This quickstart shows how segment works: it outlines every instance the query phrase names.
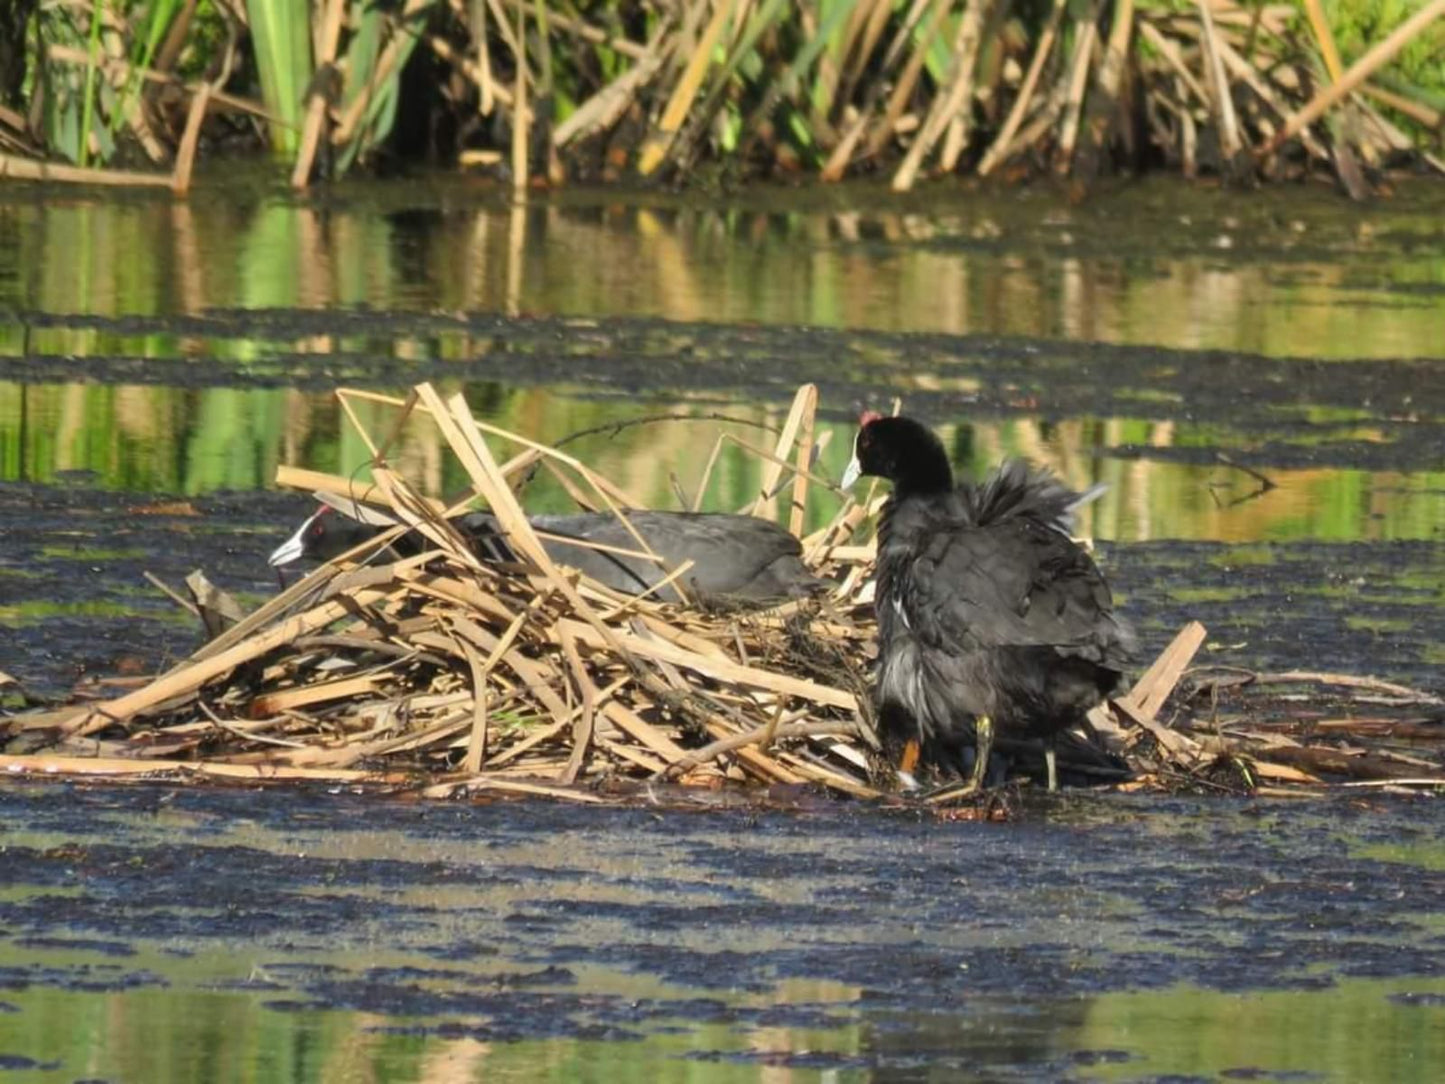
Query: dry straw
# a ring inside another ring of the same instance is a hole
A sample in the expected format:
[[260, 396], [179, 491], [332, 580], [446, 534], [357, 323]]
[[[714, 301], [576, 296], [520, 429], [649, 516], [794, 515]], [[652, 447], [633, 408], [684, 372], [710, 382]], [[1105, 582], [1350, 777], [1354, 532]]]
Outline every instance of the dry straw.
[[[400, 523], [313, 571], [170, 670], [120, 696], [10, 719], [29, 754], [0, 756], [6, 771], [130, 777], [185, 774], [214, 779], [370, 782], [413, 786], [432, 798], [470, 790], [600, 800], [607, 783], [677, 784], [715, 790], [730, 783], [811, 784], [860, 798], [881, 797], [868, 702], [873, 540], [855, 538], [879, 503], [871, 489], [861, 504], [848, 497], [826, 527], [802, 538], [804, 560], [836, 585], [825, 595], [757, 611], [667, 604], [615, 592], [553, 561], [519, 505], [514, 486], [539, 466], [552, 473], [584, 508], [605, 509], [624, 523], [637, 502], [573, 456], [477, 420], [460, 393], [446, 398], [424, 383], [403, 400], [356, 390], [337, 391], [344, 411], [371, 451], [373, 485], [361, 494], [347, 478], [291, 467], [279, 468], [278, 482], [322, 493], [333, 504], [367, 502]], [[1318, 787], [1330, 778], [1418, 787], [1445, 784], [1437, 761], [1388, 748], [1393, 731], [1376, 715], [1360, 733], [1377, 747], [1340, 748], [1349, 721], [1312, 729], [1307, 742], [1257, 712], [1231, 715], [1220, 707], [1240, 691], [1329, 686], [1401, 708], [1439, 707], [1436, 698], [1367, 678], [1325, 674], [1205, 673], [1188, 684], [1205, 698], [1170, 697], [1205, 638], [1204, 627], [1192, 622], [1117, 703], [1094, 714], [1095, 740], [1111, 747], [1114, 767], [1092, 772], [1127, 786], [1189, 786], [1228, 790]], [[802, 387], [773, 449], [720, 436], [697, 491], [703, 492], [723, 441], [731, 439], [761, 459], [762, 484], [752, 510], [788, 490], [787, 521], [800, 533], [809, 495], [832, 485], [815, 473], [817, 390]], [[404, 424], [434, 424], [470, 481], [464, 498], [449, 504], [421, 494], [386, 458]], [[500, 564], [478, 560], [450, 518], [479, 501], [491, 510], [518, 560]], [[356, 405], [391, 407], [389, 431], [379, 437], [361, 426]], [[425, 552], [397, 559], [388, 546], [407, 528], [426, 540]], [[652, 553], [635, 531], [637, 557]]]

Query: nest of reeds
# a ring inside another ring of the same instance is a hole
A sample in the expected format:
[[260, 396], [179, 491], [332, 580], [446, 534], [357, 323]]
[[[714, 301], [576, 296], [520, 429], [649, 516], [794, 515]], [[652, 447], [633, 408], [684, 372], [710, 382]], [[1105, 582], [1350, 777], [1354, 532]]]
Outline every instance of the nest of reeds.
[[[818, 785], [868, 795], [865, 650], [871, 636], [865, 587], [868, 546], [847, 545], [864, 512], [849, 500], [826, 528], [803, 539], [805, 562], [837, 583], [831, 593], [762, 609], [670, 604], [614, 591], [552, 561], [518, 503], [513, 487], [532, 469], [548, 469], [583, 506], [626, 518], [634, 503], [613, 484], [567, 454], [477, 421], [460, 394], [445, 400], [425, 383], [404, 401], [352, 390], [337, 395], [373, 453], [372, 485], [364, 496], [401, 523], [315, 570], [154, 681], [118, 698], [33, 720], [51, 727], [57, 751], [105, 757], [196, 760], [271, 777], [322, 778], [408, 777], [487, 787], [566, 785], [620, 774], [717, 787], [730, 779]], [[386, 461], [387, 443], [366, 432], [352, 407], [360, 399], [396, 407], [394, 432], [415, 415], [434, 423], [470, 479], [471, 491], [453, 507], [423, 495]], [[775, 450], [749, 448], [764, 460], [764, 492], [790, 488], [794, 532], [799, 531], [813, 473], [815, 387], [801, 388]], [[476, 556], [449, 519], [478, 500], [491, 509], [516, 561], [485, 561]], [[356, 487], [344, 478], [282, 467], [282, 482], [332, 494], [333, 502], [357, 500]], [[405, 529], [426, 539], [426, 551], [397, 560], [387, 547]], [[683, 567], [663, 580], [685, 596]], [[494, 442], [514, 451], [502, 462], [493, 453]], [[635, 531], [638, 554], [652, 552]]]
[[[595, 802], [603, 784], [632, 781], [716, 790], [730, 783], [811, 784], [856, 797], [876, 797], [892, 786], [894, 773], [876, 757], [868, 690], [874, 629], [871, 594], [872, 539], [854, 540], [877, 502], [847, 499], [825, 527], [801, 538], [805, 563], [835, 584], [826, 594], [759, 609], [664, 603], [614, 591], [552, 561], [518, 502], [515, 490], [528, 471], [547, 469], [583, 507], [625, 517], [634, 504], [619, 488], [569, 455], [476, 420], [461, 394], [445, 399], [423, 383], [405, 401], [356, 390], [336, 393], [372, 453], [372, 484], [363, 495], [342, 477], [282, 466], [279, 481], [348, 501], [369, 500], [399, 523], [320, 567], [217, 635], [181, 664], [122, 696], [11, 719], [7, 770], [131, 777], [173, 772], [236, 779], [395, 783], [438, 797], [465, 790], [542, 793]], [[1445, 785], [1439, 761], [1392, 747], [1396, 732], [1377, 711], [1358, 735], [1347, 730], [1350, 705], [1314, 712], [1324, 698], [1293, 692], [1295, 713], [1238, 711], [1240, 691], [1279, 686], [1271, 675], [1186, 671], [1206, 632], [1191, 622], [1124, 696], [1092, 713], [1092, 735], [1064, 745], [1059, 762], [1088, 778], [1133, 787], [1241, 792], [1328, 782]], [[805, 385], [771, 451], [739, 442], [763, 462], [760, 499], [789, 490], [790, 528], [800, 535], [811, 486], [829, 486], [814, 474], [816, 387]], [[470, 479], [470, 491], [451, 505], [425, 496], [387, 463], [387, 451], [404, 422], [417, 416], [434, 424]], [[1371, 679], [1307, 673], [1287, 676], [1294, 684], [1386, 697], [1395, 709], [1439, 708], [1440, 699]], [[493, 512], [515, 561], [481, 560], [451, 521], [479, 499]], [[377, 441], [357, 419], [357, 400], [395, 407], [391, 437]], [[424, 551], [399, 558], [389, 545], [405, 530], [426, 539]], [[1438, 719], [1417, 720], [1412, 736], [1445, 736]], [[680, 589], [685, 568], [671, 570], [667, 582]], [[492, 444], [507, 444], [511, 458], [497, 459]]]

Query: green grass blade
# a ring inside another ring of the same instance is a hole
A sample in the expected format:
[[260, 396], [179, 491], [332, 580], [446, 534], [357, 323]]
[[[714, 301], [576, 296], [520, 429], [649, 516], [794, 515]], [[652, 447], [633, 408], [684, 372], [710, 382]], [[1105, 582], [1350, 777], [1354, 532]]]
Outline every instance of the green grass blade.
[[308, 16], [309, 5], [295, 0], [247, 0], [254, 53], [267, 109], [285, 123], [271, 127], [272, 147], [285, 154], [294, 154], [298, 144], [304, 104], [302, 98], [312, 74], [311, 38]]

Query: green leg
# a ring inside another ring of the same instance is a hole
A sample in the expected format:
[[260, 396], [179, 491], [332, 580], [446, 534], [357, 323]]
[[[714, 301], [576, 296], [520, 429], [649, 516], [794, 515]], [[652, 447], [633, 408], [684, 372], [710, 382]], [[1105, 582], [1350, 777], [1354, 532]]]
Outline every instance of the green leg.
[[988, 767], [993, 738], [993, 722], [987, 715], [981, 715], [976, 720], [976, 758], [969, 789], [974, 792], [982, 790]]
[[976, 721], [976, 761], [969, 781], [964, 785], [952, 784], [935, 791], [924, 798], [925, 803], [932, 805], [939, 805], [970, 797], [981, 792], [987, 771], [993, 736], [993, 721], [987, 716], [979, 716]]
[[1055, 792], [1058, 788], [1057, 784], [1056, 753], [1054, 742], [1050, 739], [1045, 739], [1044, 751], [1047, 771], [1047, 785], [1049, 793]]

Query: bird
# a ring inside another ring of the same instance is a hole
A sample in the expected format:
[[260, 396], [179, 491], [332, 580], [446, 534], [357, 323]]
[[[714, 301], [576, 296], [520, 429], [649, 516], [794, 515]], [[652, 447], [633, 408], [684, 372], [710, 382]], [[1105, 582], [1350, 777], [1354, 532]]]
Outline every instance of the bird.
[[[769, 602], [818, 593], [833, 585], [815, 574], [802, 561], [800, 540], [776, 523], [749, 515], [670, 511], [627, 510], [627, 520], [663, 563], [659, 564], [642, 553], [635, 538], [614, 514], [598, 513], [528, 516], [551, 559], [575, 568], [613, 590], [634, 594], [650, 591], [660, 601], [679, 602], [682, 597], [672, 584], [654, 586], [680, 564], [693, 563], [678, 579], [689, 596], [703, 600]], [[267, 557], [277, 567], [305, 558], [324, 562], [379, 534], [397, 521], [359, 506], [353, 516], [324, 504]], [[490, 561], [513, 561], [515, 556], [493, 515], [474, 511], [451, 520], [479, 558]], [[416, 534], [407, 534], [391, 544], [398, 553], [419, 554], [426, 545]], [[591, 545], [610, 547], [615, 553], [594, 549]]]
[[1103, 488], [1077, 495], [1049, 472], [1009, 459], [982, 483], [955, 485], [950, 461], [938, 436], [914, 418], [862, 414], [852, 457], [841, 483], [846, 490], [862, 475], [878, 476], [893, 484], [878, 521], [875, 608], [878, 624], [878, 658], [875, 689], [879, 737], [906, 786], [915, 786], [911, 769], [918, 760], [937, 763], [973, 735], [976, 753], [970, 780], [958, 795], [982, 789], [994, 732], [1043, 740], [1049, 790], [1057, 789], [1055, 737], [1077, 724], [1116, 687], [1131, 657], [1132, 633], [1115, 611], [1109, 585], [1087, 551], [1069, 536], [1073, 511]]

